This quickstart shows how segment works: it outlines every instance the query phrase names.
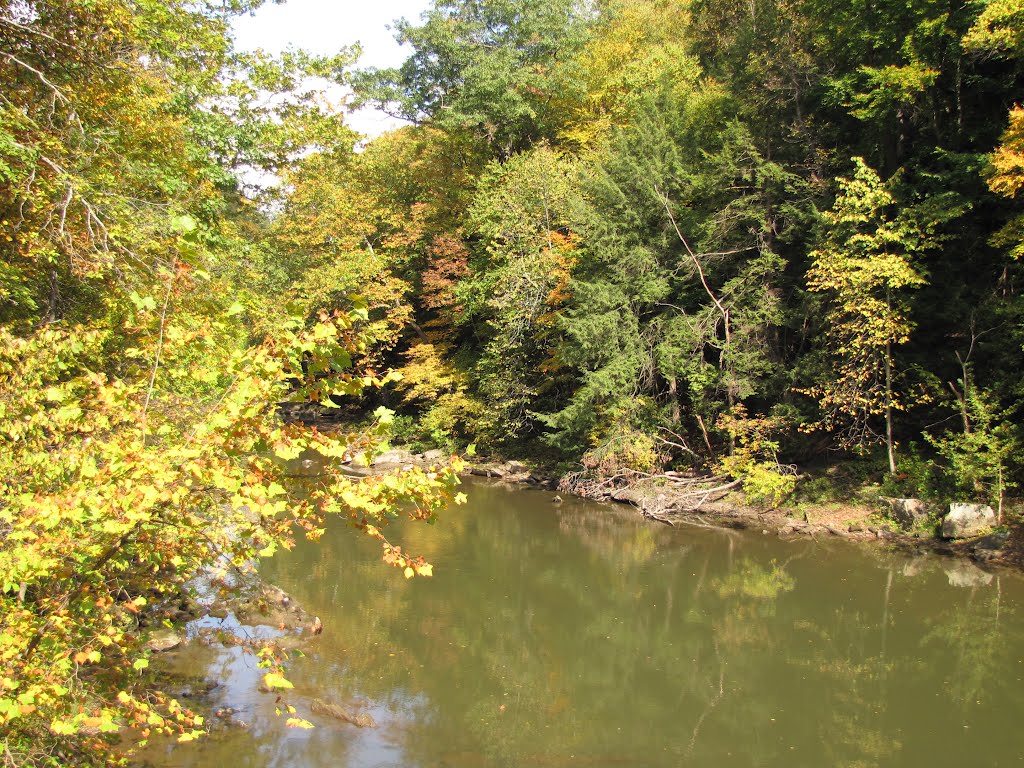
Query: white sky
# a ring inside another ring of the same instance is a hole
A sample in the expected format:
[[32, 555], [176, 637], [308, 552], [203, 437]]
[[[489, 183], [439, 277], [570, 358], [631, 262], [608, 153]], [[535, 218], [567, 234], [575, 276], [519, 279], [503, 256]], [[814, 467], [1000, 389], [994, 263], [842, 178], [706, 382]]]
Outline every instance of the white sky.
[[[262, 49], [271, 53], [278, 53], [289, 47], [302, 48], [317, 54], [333, 54], [342, 48], [357, 42], [361, 44], [363, 51], [358, 66], [383, 68], [399, 65], [410, 52], [396, 43], [390, 28], [394, 21], [403, 17], [415, 22], [430, 5], [430, 0], [289, 0], [279, 6], [268, 1], [254, 15], [237, 18], [233, 24], [237, 50]], [[363, 110], [347, 119], [356, 131], [373, 136], [398, 126], [400, 122], [373, 110]]]

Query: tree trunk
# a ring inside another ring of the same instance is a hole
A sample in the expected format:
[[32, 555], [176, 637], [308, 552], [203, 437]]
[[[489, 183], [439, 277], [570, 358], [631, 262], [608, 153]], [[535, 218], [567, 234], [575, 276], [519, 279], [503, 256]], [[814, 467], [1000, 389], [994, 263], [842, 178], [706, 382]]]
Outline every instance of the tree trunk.
[[668, 391], [670, 399], [670, 405], [671, 413], [670, 417], [672, 425], [678, 425], [681, 420], [681, 410], [678, 395], [678, 383], [675, 376], [668, 378]]
[[58, 268], [56, 263], [52, 263], [48, 273], [48, 291], [46, 311], [42, 320], [42, 325], [48, 325], [59, 320], [59, 312], [60, 294]]
[[896, 466], [894, 449], [893, 430], [892, 397], [892, 365], [891, 344], [887, 343], [886, 347], [885, 366], [885, 385], [886, 389], [885, 406], [886, 436], [886, 444], [888, 456], [890, 475], [896, 475]]

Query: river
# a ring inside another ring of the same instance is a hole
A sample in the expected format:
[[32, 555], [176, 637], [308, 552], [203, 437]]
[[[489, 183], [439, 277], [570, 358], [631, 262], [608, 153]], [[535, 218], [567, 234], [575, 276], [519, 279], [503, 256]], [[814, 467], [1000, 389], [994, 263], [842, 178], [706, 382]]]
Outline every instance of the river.
[[[434, 577], [409, 580], [380, 562], [378, 545], [348, 528], [331, 529], [319, 543], [306, 542], [266, 563], [262, 573], [323, 619], [325, 629], [287, 669], [295, 687], [286, 700], [318, 727], [311, 730], [288, 728], [275, 711], [275, 695], [256, 691], [263, 670], [236, 647], [213, 651], [194, 644], [173, 661], [222, 683], [211, 695], [215, 707], [231, 707], [248, 728], [227, 728], [196, 744], [152, 748], [144, 757], [147, 765], [283, 768], [421, 768], [677, 766], [857, 766], [1003, 766], [1024, 764], [1024, 651], [1023, 580], [1016, 574], [988, 575], [968, 563], [932, 555], [913, 557], [848, 541], [799, 539], [691, 526], [672, 528], [642, 520], [627, 508], [568, 499], [557, 505], [550, 493], [468, 481], [469, 505], [444, 512], [436, 525], [404, 523], [391, 528], [392, 539], [434, 563]], [[310, 712], [315, 697], [371, 714], [379, 727], [363, 729]]]

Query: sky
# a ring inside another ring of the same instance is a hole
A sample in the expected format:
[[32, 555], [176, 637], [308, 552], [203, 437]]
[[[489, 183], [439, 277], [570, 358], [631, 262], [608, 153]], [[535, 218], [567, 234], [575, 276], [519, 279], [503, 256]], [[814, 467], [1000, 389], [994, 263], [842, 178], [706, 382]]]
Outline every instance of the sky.
[[[409, 53], [394, 40], [393, 31], [388, 28], [396, 19], [405, 18], [415, 22], [430, 4], [430, 0], [288, 0], [282, 4], [265, 3], [254, 15], [238, 17], [233, 24], [236, 48], [240, 50], [262, 49], [271, 53], [278, 53], [289, 47], [302, 48], [316, 54], [333, 54], [343, 47], [359, 42], [363, 50], [358, 66], [383, 68], [399, 65]], [[362, 110], [347, 121], [356, 130], [372, 137], [403, 123], [373, 110]]]

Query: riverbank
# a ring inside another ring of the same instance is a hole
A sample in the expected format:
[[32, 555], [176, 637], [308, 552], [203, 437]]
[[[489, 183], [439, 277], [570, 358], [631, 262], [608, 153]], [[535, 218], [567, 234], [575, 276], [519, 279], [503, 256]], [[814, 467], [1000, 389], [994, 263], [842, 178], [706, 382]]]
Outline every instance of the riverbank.
[[[978, 535], [945, 539], [939, 534], [943, 510], [922, 503], [916, 519], [900, 524], [893, 511], [897, 502], [906, 501], [878, 496], [875, 505], [859, 499], [842, 503], [802, 503], [790, 506], [766, 507], [749, 504], [738, 484], [727, 479], [668, 473], [654, 477], [629, 472], [601, 481], [584, 482], [576, 475], [557, 476], [552, 470], [519, 461], [486, 461], [469, 459], [464, 474], [489, 478], [552, 493], [553, 504], [567, 494], [596, 501], [630, 505], [650, 521], [671, 526], [690, 525], [752, 530], [782, 538], [823, 537], [886, 545], [911, 553], [924, 552], [969, 559], [986, 569], [1007, 568], [1024, 571], [1024, 528], [1014, 513], [999, 527]], [[445, 455], [437, 450], [418, 453], [394, 448], [377, 457], [371, 467], [376, 470], [445, 463]]]

